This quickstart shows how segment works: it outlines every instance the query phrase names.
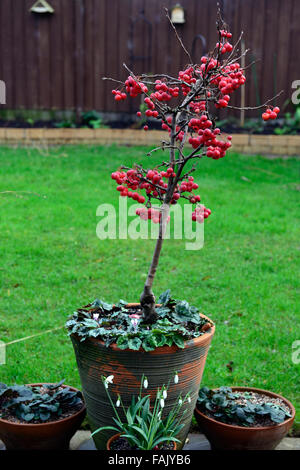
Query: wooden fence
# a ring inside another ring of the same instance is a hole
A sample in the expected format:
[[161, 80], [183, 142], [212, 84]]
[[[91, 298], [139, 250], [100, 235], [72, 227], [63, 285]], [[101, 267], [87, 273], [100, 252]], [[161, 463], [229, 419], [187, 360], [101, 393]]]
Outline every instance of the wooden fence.
[[[110, 93], [112, 86], [102, 81], [101, 76], [126, 78], [126, 74], [122, 67], [124, 61], [138, 73], [146, 71], [175, 73], [186, 64], [187, 59], [177, 42], [163, 11], [164, 6], [170, 8], [176, 4], [175, 0], [48, 0], [55, 10], [54, 14], [36, 14], [29, 11], [35, 0], [0, 0], [0, 79], [5, 81], [7, 89], [6, 109], [84, 110], [95, 109], [108, 112], [121, 111], [127, 112], [134, 111], [138, 104], [132, 105], [128, 100], [120, 105], [115, 104]], [[292, 92], [291, 85], [294, 80], [300, 79], [300, 63], [298, 59], [298, 43], [300, 32], [300, 0], [219, 0], [224, 16], [236, 40], [243, 29], [246, 46], [250, 51], [245, 64], [249, 64], [255, 59], [259, 61], [247, 69], [246, 103], [253, 106], [258, 105], [281, 89], [285, 90], [279, 104], [290, 98]], [[215, 28], [216, 0], [180, 0], [180, 4], [184, 7], [186, 22], [177, 29], [196, 62], [203, 53], [213, 48], [216, 42]], [[237, 94], [235, 104], [239, 105], [241, 95]]]

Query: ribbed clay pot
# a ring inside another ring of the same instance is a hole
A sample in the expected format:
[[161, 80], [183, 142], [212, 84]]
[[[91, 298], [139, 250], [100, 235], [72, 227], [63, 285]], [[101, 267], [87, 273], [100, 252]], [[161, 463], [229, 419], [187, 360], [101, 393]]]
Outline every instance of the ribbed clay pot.
[[[89, 420], [93, 432], [100, 427], [112, 425], [114, 414], [100, 376], [114, 375], [114, 381], [110, 387], [110, 391], [115, 402], [119, 393], [125, 406], [129, 406], [133, 395], [138, 396], [141, 379], [143, 374], [148, 378], [149, 386], [146, 393], [151, 394], [151, 400], [155, 399], [156, 389], [171, 380], [165, 407], [165, 415], [171, 410], [180, 394], [183, 398], [189, 391], [191, 395], [191, 403], [186, 403], [182, 409], [187, 409], [183, 421], [185, 426], [177, 437], [182, 443], [176, 447], [181, 450], [188, 433], [199, 390], [201, 380], [210, 343], [216, 327], [212, 326], [210, 330], [199, 337], [185, 342], [184, 350], [174, 346], [170, 347], [164, 346], [150, 352], [145, 352], [142, 348], [138, 351], [128, 350], [120, 350], [114, 343], [109, 347], [105, 347], [104, 342], [96, 338], [89, 338], [82, 342], [76, 335], [70, 335], [73, 343]], [[93, 437], [96, 447], [100, 450], [106, 449], [106, 443], [114, 433], [110, 431], [102, 431]], [[175, 370], [179, 375], [179, 383], [174, 385], [173, 378]], [[135, 307], [140, 304], [128, 304], [129, 307]]]
[[[86, 408], [84, 404], [81, 409], [72, 415], [61, 420], [38, 424], [15, 423], [0, 418], [0, 438], [4, 443], [7, 450], [68, 450], [70, 440], [75, 433], [79, 428], [86, 414]], [[42, 382], [37, 384], [28, 384], [31, 386], [43, 386]], [[73, 391], [78, 391], [76, 388], [68, 387]], [[67, 387], [67, 385], [62, 385], [62, 387]]]
[[226, 424], [215, 420], [205, 415], [196, 406], [195, 411], [195, 417], [202, 432], [205, 434], [211, 445], [212, 449], [219, 450], [274, 450], [288, 432], [292, 425], [295, 417], [295, 410], [291, 402], [276, 393], [255, 388], [247, 387], [232, 387], [233, 391], [251, 392], [264, 394], [273, 398], [281, 398], [291, 411], [292, 417], [287, 419], [282, 423], [270, 426], [260, 427], [243, 427]]
[[[111, 437], [110, 438], [107, 442], [106, 446], [106, 450], [111, 450], [111, 444], [121, 436], [121, 433], [117, 433], [119, 434], [116, 434]], [[173, 451], [177, 450], [177, 443], [173, 441], [173, 449], [172, 449]]]

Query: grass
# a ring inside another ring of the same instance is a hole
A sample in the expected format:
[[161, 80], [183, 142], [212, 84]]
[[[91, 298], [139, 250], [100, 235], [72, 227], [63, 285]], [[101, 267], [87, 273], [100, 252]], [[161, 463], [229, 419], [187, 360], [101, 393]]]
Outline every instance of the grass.
[[[157, 295], [170, 287], [175, 298], [183, 298], [196, 305], [216, 322], [216, 333], [207, 361], [202, 384], [209, 386], [232, 385], [251, 385], [281, 393], [292, 401], [300, 412], [299, 376], [300, 366], [292, 362], [293, 342], [300, 339], [298, 288], [300, 242], [298, 213], [299, 193], [299, 160], [241, 156], [233, 153], [218, 161], [203, 159], [195, 176], [201, 190], [202, 202], [213, 211], [205, 226], [205, 245], [201, 251], [185, 251], [185, 240], [170, 240], [165, 243], [155, 286]], [[112, 240], [100, 241], [96, 236], [96, 207], [103, 202], [117, 204], [118, 196], [109, 174], [122, 164], [145, 161], [145, 148], [91, 147], [68, 147], [49, 150], [0, 148], [0, 191], [14, 190], [19, 193], [0, 193], [0, 287], [0, 339], [9, 342], [63, 325], [68, 315], [76, 308], [98, 297], [114, 302], [120, 298], [136, 302], [140, 295], [155, 241]], [[0, 381], [7, 383], [25, 383], [66, 379], [66, 383], [78, 387], [80, 383], [71, 343], [64, 329], [7, 345], [7, 363], [0, 367]]]

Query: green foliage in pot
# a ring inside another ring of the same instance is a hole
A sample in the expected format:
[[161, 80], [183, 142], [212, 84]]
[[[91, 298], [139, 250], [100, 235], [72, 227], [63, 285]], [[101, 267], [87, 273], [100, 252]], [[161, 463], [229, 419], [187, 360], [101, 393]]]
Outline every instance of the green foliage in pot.
[[196, 407], [202, 412], [218, 421], [229, 424], [235, 424], [241, 426], [252, 426], [267, 418], [274, 424], [279, 424], [292, 416], [286, 408], [278, 404], [273, 403], [271, 398], [267, 401], [259, 403], [253, 402], [253, 394], [246, 392], [233, 392], [231, 388], [227, 387], [221, 387], [216, 390], [212, 390], [206, 387], [200, 389]]
[[[114, 376], [102, 377], [107, 394], [115, 414], [114, 421], [116, 426], [110, 426], [102, 427], [94, 431], [93, 435], [104, 430], [111, 430], [122, 434], [121, 438], [126, 438], [128, 442], [133, 449], [144, 450], [157, 450], [163, 443], [180, 442], [176, 437], [185, 424], [181, 422], [187, 410], [181, 411], [185, 402], [191, 400], [188, 393], [183, 399], [180, 395], [175, 404], [167, 416], [163, 417], [163, 413], [168, 395], [169, 384], [157, 389], [155, 401], [152, 406], [150, 395], [142, 396], [143, 388], [148, 389], [148, 380], [144, 375], [141, 380], [140, 392], [137, 400], [133, 395], [131, 404], [126, 410], [124, 406], [120, 395], [114, 404], [109, 391], [109, 387], [113, 382]], [[118, 410], [119, 408], [123, 411], [124, 419], [121, 418]], [[174, 378], [174, 382], [178, 384], [178, 376], [176, 372]]]
[[28, 423], [35, 422], [44, 422], [56, 420], [67, 410], [76, 409], [79, 405], [83, 403], [81, 393], [77, 391], [73, 391], [66, 387], [62, 387], [63, 381], [56, 384], [44, 384], [41, 386], [34, 386], [18, 385], [10, 386], [0, 383], [0, 417], [6, 419], [9, 417], [14, 417], [21, 421]]
[[171, 298], [169, 289], [160, 296], [158, 301], [160, 305], [156, 310], [158, 316], [156, 322], [150, 325], [143, 320], [142, 311], [136, 310], [135, 314], [131, 307], [127, 307], [127, 302], [121, 300], [115, 305], [109, 304], [97, 299], [91, 305], [77, 311], [73, 315], [68, 321], [66, 325], [70, 334], [77, 334], [83, 342], [87, 337], [97, 337], [104, 341], [107, 347], [114, 342], [121, 349], [127, 349], [138, 350], [142, 348], [146, 351], [153, 351], [156, 347], [177, 345], [180, 348], [184, 348], [184, 341], [190, 339], [201, 336], [211, 325], [208, 320], [200, 316], [197, 308], [189, 305], [187, 301], [178, 301]]

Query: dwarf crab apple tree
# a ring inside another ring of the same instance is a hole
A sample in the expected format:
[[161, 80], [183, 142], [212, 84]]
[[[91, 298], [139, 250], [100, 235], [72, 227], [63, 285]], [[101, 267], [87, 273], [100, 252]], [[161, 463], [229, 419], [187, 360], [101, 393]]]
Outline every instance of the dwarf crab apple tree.
[[[115, 80], [119, 86], [111, 92], [117, 102], [142, 95], [147, 108], [145, 112], [146, 117], [158, 120], [161, 124], [162, 129], [168, 133], [168, 138], [158, 147], [149, 152], [148, 156], [159, 149], [169, 152], [168, 161], [163, 161], [154, 168], [146, 168], [138, 164], [132, 168], [122, 167], [111, 175], [121, 196], [131, 198], [144, 206], [135, 211], [140, 218], [159, 224], [159, 232], [148, 274], [140, 300], [143, 311], [143, 318], [146, 323], [152, 323], [156, 321], [155, 300], [152, 288], [169, 219], [170, 206], [183, 199], [194, 206], [192, 220], [201, 224], [211, 214], [211, 210], [200, 204], [200, 195], [196, 193], [198, 186], [192, 175], [196, 167], [195, 162], [204, 157], [216, 160], [225, 157], [227, 151], [231, 146], [231, 136], [221, 137], [221, 130], [215, 125], [214, 110], [229, 107], [232, 94], [246, 83], [245, 70], [241, 67], [238, 46], [240, 39], [233, 47], [231, 43], [232, 35], [220, 17], [217, 22], [218, 41], [213, 51], [207, 55], [201, 57], [200, 62], [195, 65], [172, 24], [177, 38], [188, 57], [190, 63], [174, 77], [166, 74], [145, 74], [137, 76], [124, 64], [129, 75], [125, 83]], [[262, 115], [263, 119], [275, 118], [280, 109], [268, 107], [267, 111]], [[152, 207], [154, 201], [159, 204], [159, 210]], [[191, 167], [187, 171], [187, 164], [193, 160]], [[136, 115], [141, 118], [141, 111]], [[143, 129], [148, 131], [148, 124]]]

